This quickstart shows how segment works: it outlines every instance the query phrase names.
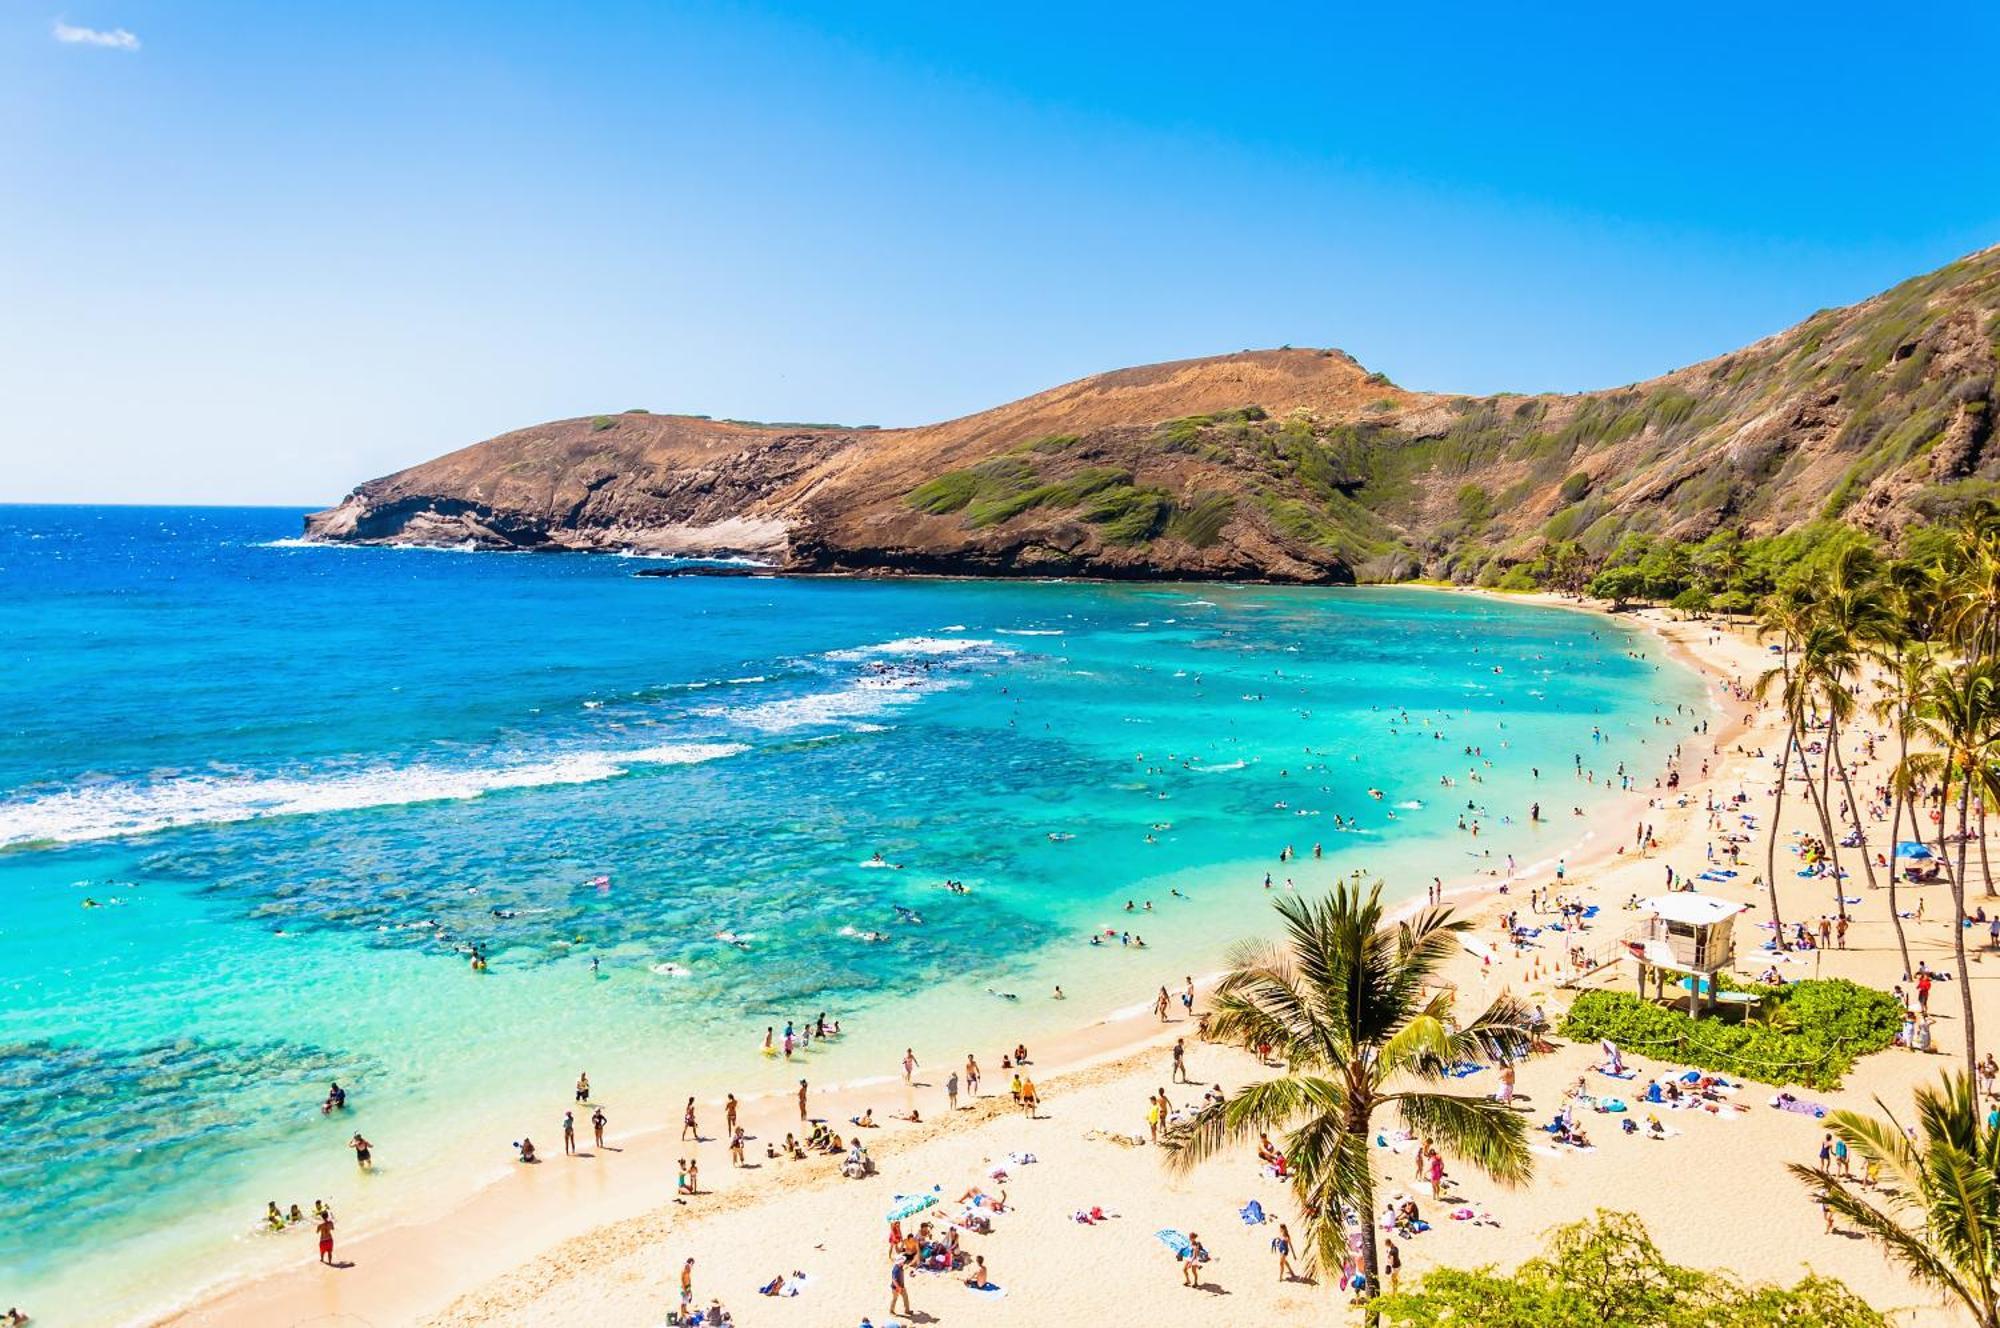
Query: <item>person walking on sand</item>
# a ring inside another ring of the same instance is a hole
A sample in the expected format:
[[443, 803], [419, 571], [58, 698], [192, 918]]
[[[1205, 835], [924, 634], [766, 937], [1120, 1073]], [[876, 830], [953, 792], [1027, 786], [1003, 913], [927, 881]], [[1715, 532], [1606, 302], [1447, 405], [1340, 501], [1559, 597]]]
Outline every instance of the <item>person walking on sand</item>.
[[1184, 1083], [1188, 1082], [1185, 1066], [1185, 1050], [1184, 1039], [1177, 1038], [1172, 1049], [1172, 1073], [1171, 1077], [1173, 1082]]
[[701, 1142], [696, 1115], [696, 1099], [691, 1096], [687, 1100], [684, 1112], [682, 1140], [686, 1142], [691, 1136], [696, 1143]]
[[605, 1148], [604, 1137], [604, 1130], [608, 1119], [600, 1106], [593, 1110], [591, 1121], [593, 1127], [594, 1141], [596, 1148], [601, 1149]]
[[976, 1100], [979, 1094], [980, 1071], [973, 1053], [968, 1053], [965, 1072], [967, 1096]]
[[317, 1226], [319, 1263], [331, 1266], [334, 1262], [334, 1222], [330, 1211], [323, 1211]]
[[1197, 1234], [1190, 1232], [1188, 1238], [1188, 1244], [1182, 1259], [1184, 1286], [1197, 1289], [1201, 1286], [1200, 1265], [1208, 1259], [1208, 1253], [1202, 1245]]
[[739, 1127], [732, 1132], [730, 1146], [730, 1152], [732, 1167], [739, 1168], [745, 1166], [744, 1155], [744, 1148], [746, 1136], [744, 1131]]
[[684, 1317], [692, 1304], [693, 1296], [693, 1273], [695, 1262], [694, 1257], [687, 1257], [680, 1274], [680, 1297]]
[[902, 1062], [903, 1076], [907, 1085], [912, 1082], [913, 1073], [918, 1064], [917, 1059], [914, 1055], [913, 1049], [907, 1048]]
[[1023, 1077], [1020, 1100], [1029, 1119], [1035, 1119], [1039, 1105], [1039, 1099], [1037, 1090], [1031, 1078]]
[[1399, 1249], [1393, 1240], [1385, 1240], [1385, 1249], [1383, 1265], [1390, 1292], [1393, 1296], [1398, 1290], [1402, 1259]]
[[1297, 1278], [1289, 1262], [1289, 1257], [1292, 1251], [1292, 1241], [1287, 1225], [1281, 1222], [1277, 1236], [1271, 1244], [1278, 1257], [1278, 1276], [1280, 1281], [1291, 1281]]
[[574, 1112], [566, 1110], [562, 1122], [562, 1131], [565, 1155], [576, 1155]]
[[914, 1311], [911, 1306], [908, 1291], [905, 1260], [899, 1255], [893, 1257], [890, 1270], [890, 1294], [889, 1313], [894, 1314], [899, 1312], [908, 1317], [914, 1318]]
[[725, 1108], [725, 1126], [726, 1132], [733, 1136], [738, 1133], [738, 1103], [733, 1093], [726, 1095]]
[[945, 1084], [945, 1089], [949, 1111], [954, 1111], [958, 1110], [959, 1076], [955, 1070], [949, 1074]]
[[350, 1140], [349, 1147], [354, 1151], [359, 1169], [372, 1172], [372, 1144], [357, 1131]]
[[807, 1103], [808, 1084], [806, 1079], [802, 1078], [798, 1082], [797, 1101], [800, 1121], [804, 1122], [808, 1120]]

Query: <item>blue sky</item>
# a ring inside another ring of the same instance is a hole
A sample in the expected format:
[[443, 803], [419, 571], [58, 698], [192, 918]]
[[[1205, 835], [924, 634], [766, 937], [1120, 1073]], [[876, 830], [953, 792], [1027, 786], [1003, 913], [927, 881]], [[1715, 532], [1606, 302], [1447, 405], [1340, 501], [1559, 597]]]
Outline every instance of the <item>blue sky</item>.
[[2000, 112], [1977, 69], [2000, 35], [1995, 6], [1186, 6], [226, 3], [80, 0], [53, 9], [13, 0], [0, 17], [0, 500], [329, 503], [358, 481], [528, 422], [628, 408], [895, 425], [951, 417], [1106, 368], [1262, 345], [1337, 345], [1412, 387], [1474, 391], [1590, 388], [1634, 380], [1723, 351], [2000, 239]]

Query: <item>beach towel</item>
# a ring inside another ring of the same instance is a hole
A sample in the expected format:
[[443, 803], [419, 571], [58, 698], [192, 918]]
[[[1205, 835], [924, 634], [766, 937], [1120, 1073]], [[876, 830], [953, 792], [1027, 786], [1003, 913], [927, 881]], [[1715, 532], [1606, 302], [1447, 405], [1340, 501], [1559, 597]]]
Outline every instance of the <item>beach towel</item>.
[[1002, 1298], [1005, 1294], [1004, 1290], [997, 1284], [989, 1282], [979, 1286], [967, 1285], [967, 1291], [990, 1300], [996, 1300]]
[[1593, 1068], [1597, 1074], [1617, 1080], [1630, 1080], [1636, 1078], [1637, 1070], [1629, 1066], [1619, 1072], [1614, 1072], [1600, 1066]]
[[1467, 1077], [1481, 1072], [1485, 1067], [1475, 1063], [1460, 1063], [1449, 1067], [1446, 1071], [1448, 1076], [1455, 1079]]
[[1191, 1246], [1184, 1234], [1172, 1229], [1162, 1229], [1156, 1232], [1156, 1238], [1164, 1244], [1177, 1259], [1185, 1259], [1191, 1251]]
[[1254, 1225], [1264, 1223], [1266, 1219], [1264, 1211], [1258, 1201], [1254, 1199], [1240, 1210], [1239, 1216], [1246, 1225]]
[[1028, 1152], [1012, 1152], [1007, 1155], [1008, 1162], [1017, 1167], [1036, 1163], [1038, 1159], [1035, 1154]]
[[1824, 1105], [1799, 1099], [1789, 1094], [1782, 1094], [1771, 1100], [1770, 1105], [1784, 1111], [1810, 1116], [1816, 1119], [1824, 1117], [1829, 1110]]

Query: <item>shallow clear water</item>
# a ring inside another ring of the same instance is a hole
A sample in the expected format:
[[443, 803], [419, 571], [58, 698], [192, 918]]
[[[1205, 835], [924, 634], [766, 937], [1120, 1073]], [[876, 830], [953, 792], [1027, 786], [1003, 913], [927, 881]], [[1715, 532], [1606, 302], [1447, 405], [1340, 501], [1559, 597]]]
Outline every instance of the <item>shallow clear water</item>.
[[[887, 1074], [905, 1043], [1025, 1036], [1143, 1000], [1169, 974], [1200, 971], [1262, 920], [1264, 872], [1311, 887], [1356, 869], [1382, 874], [1399, 895], [1516, 857], [1524, 868], [1575, 838], [1569, 814], [1624, 762], [1650, 777], [1683, 729], [1655, 721], [1701, 699], [1700, 683], [1612, 625], [1576, 614], [1424, 592], [1011, 583], [639, 579], [632, 559], [294, 547], [295, 511], [0, 508], [0, 1122], [0, 1301], [23, 1303], [49, 1324], [113, 1322], [222, 1272], [299, 1252], [249, 1232], [266, 1199], [406, 1213], [507, 1164], [507, 1142], [537, 1124], [550, 1135], [578, 1068], [622, 1101], [620, 1125], [665, 1119], [669, 1090], [776, 1091], [791, 1072], [756, 1055], [765, 1026], [830, 1010], [854, 1032], [808, 1062], [823, 1083]], [[363, 1190], [342, 1141], [357, 1127], [376, 1141], [383, 1170]], [[334, 1076], [353, 1094], [346, 1119], [323, 1120], [316, 1106]], [[1085, 944], [1104, 925], [1143, 932], [1149, 951]], [[463, 950], [476, 942], [493, 962], [474, 976]]]

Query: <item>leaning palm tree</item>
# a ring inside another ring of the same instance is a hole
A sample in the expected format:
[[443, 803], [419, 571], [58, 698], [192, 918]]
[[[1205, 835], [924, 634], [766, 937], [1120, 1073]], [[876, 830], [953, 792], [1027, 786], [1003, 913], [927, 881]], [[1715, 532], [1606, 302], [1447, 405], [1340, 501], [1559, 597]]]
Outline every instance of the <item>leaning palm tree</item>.
[[1938, 848], [1941, 861], [1947, 858], [1946, 827], [1952, 802], [1956, 802], [1957, 826], [1955, 863], [1951, 863], [1950, 882], [1954, 906], [1953, 937], [1956, 978], [1961, 1000], [1968, 1073], [1975, 1067], [1977, 1052], [1973, 1006], [1965, 947], [1966, 855], [1971, 832], [1969, 807], [1975, 798], [1986, 806], [2000, 800], [2000, 697], [2000, 660], [1988, 660], [1950, 668], [1936, 667], [1922, 690], [1914, 718], [1913, 732], [1932, 748], [1904, 757], [1898, 772], [1906, 788], [1927, 780], [1938, 787]]
[[1830, 1209], [1877, 1243], [1918, 1280], [1958, 1299], [1982, 1328], [2000, 1328], [2000, 1131], [1989, 1125], [1970, 1074], [1953, 1073], [1916, 1091], [1917, 1124], [1910, 1132], [1878, 1101], [1886, 1120], [1842, 1109], [1826, 1119], [1827, 1127], [1865, 1161], [1878, 1164], [1889, 1187], [1878, 1196], [1860, 1194], [1846, 1179], [1817, 1168], [1791, 1163], [1790, 1170]]
[[1407, 922], [1385, 923], [1379, 882], [1365, 893], [1357, 882], [1318, 900], [1283, 898], [1275, 905], [1284, 925], [1284, 941], [1243, 947], [1211, 1000], [1215, 1040], [1274, 1049], [1285, 1069], [1279, 1076], [1243, 1087], [1170, 1132], [1169, 1166], [1182, 1172], [1259, 1133], [1280, 1133], [1305, 1231], [1304, 1252], [1309, 1267], [1341, 1263], [1351, 1214], [1361, 1227], [1368, 1296], [1380, 1291], [1370, 1144], [1380, 1116], [1391, 1116], [1412, 1133], [1427, 1135], [1501, 1184], [1525, 1181], [1532, 1167], [1523, 1116], [1490, 1098], [1439, 1091], [1456, 1063], [1523, 1055], [1532, 1037], [1530, 1012], [1518, 999], [1504, 993], [1468, 1024], [1453, 1024], [1453, 991], [1432, 985], [1469, 925], [1444, 908], [1429, 908]]

